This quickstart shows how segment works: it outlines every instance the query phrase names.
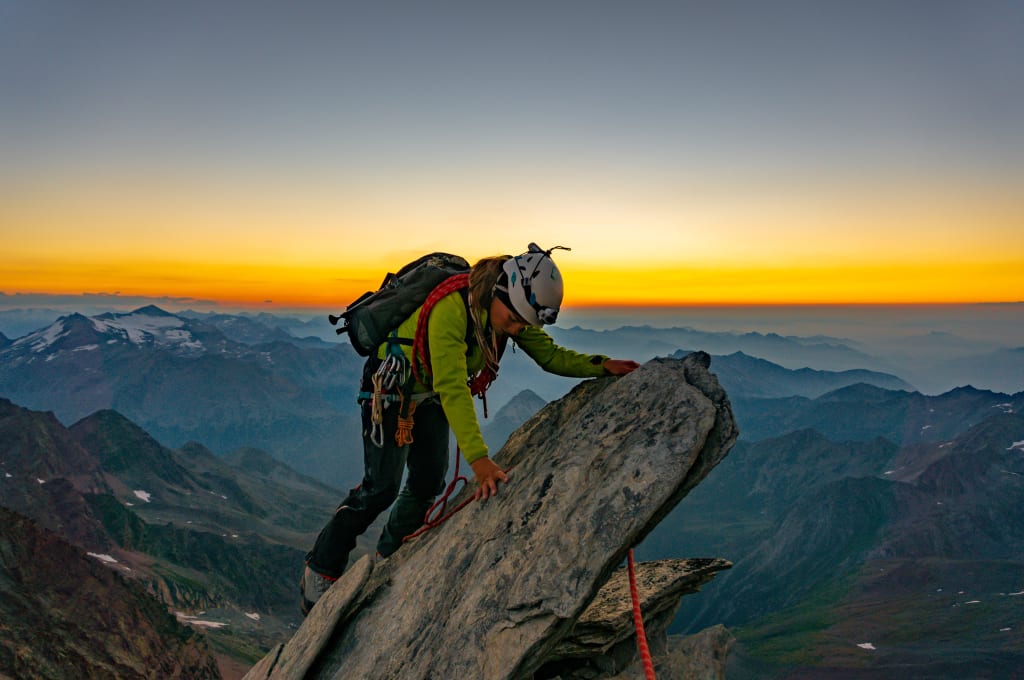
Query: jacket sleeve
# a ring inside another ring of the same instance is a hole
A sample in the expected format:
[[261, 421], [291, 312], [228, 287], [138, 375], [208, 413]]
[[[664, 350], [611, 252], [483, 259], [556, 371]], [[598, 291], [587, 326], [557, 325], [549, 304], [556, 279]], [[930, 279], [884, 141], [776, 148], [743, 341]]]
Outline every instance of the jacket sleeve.
[[584, 354], [558, 346], [547, 333], [538, 327], [527, 326], [514, 338], [514, 342], [545, 371], [562, 376], [583, 378], [607, 376], [603, 366], [608, 356]]
[[456, 292], [441, 299], [432, 310], [427, 328], [432, 373], [433, 377], [432, 388], [438, 393], [444, 412], [465, 460], [470, 463], [488, 455], [488, 449], [483, 440], [472, 397], [467, 381], [468, 377], [466, 332], [468, 320], [467, 312], [460, 294]]

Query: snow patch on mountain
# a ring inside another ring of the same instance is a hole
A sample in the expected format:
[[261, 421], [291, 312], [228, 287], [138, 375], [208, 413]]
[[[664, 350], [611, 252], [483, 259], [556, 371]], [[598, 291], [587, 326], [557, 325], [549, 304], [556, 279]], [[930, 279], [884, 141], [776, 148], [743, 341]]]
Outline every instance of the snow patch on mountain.
[[[184, 613], [185, 612], [175, 611], [175, 615], [178, 621], [181, 623], [199, 627], [217, 629], [229, 625], [226, 623], [199, 619], [197, 616]], [[200, 614], [204, 614], [206, 612], [200, 612]]]
[[206, 351], [206, 347], [194, 333], [191, 327], [192, 322], [151, 306], [128, 313], [107, 313], [94, 317], [87, 317], [77, 314], [62, 317], [48, 326], [17, 340], [6, 351], [25, 356], [30, 362], [32, 356], [45, 354], [48, 361], [67, 352], [86, 352], [98, 350], [104, 345], [113, 345], [121, 343], [170, 349], [181, 354], [200, 354]]
[[45, 328], [15, 341], [12, 345], [14, 347], [28, 345], [31, 352], [38, 353], [44, 351], [67, 334], [63, 318]]
[[108, 314], [90, 319], [94, 328], [102, 334], [120, 334], [133, 344], [141, 345], [153, 343], [159, 345], [175, 345], [195, 349], [202, 349], [202, 344], [195, 340], [190, 331], [186, 329], [184, 319], [169, 315], [158, 315], [138, 310], [129, 314]]

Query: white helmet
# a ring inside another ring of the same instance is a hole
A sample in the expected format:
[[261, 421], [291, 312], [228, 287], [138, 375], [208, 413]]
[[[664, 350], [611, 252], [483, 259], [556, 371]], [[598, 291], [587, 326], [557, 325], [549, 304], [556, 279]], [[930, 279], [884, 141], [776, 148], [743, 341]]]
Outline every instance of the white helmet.
[[551, 258], [551, 252], [555, 249], [570, 249], [560, 246], [545, 251], [534, 243], [530, 243], [527, 252], [507, 260], [503, 265], [503, 274], [499, 279], [495, 287], [496, 295], [530, 325], [537, 326], [555, 323], [563, 297], [563, 282], [559, 270]]

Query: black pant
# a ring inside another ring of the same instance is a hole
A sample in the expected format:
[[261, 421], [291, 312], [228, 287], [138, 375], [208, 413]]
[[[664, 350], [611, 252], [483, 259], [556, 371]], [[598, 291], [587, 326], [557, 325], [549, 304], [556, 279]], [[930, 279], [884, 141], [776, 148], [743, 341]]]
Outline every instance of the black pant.
[[[364, 458], [364, 476], [361, 484], [351, 491], [321, 531], [312, 550], [306, 555], [306, 561], [314, 571], [330, 577], [338, 577], [344, 570], [357, 539], [383, 510], [395, 502], [377, 546], [377, 552], [386, 557], [399, 548], [404, 538], [422, 525], [425, 514], [444, 487], [448, 463], [449, 424], [439, 402], [434, 398], [420, 403], [414, 413], [413, 442], [406, 446], [398, 446], [394, 438], [397, 422], [398, 403], [394, 403], [384, 410], [383, 428], [384, 438], [383, 447], [378, 447], [371, 439], [370, 403], [364, 403], [362, 413]], [[404, 487], [398, 492], [406, 465], [409, 473]]]

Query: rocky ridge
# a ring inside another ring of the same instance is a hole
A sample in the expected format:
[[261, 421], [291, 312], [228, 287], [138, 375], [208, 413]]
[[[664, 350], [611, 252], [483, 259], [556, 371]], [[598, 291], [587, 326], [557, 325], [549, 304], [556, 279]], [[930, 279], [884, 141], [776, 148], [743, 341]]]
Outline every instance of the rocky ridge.
[[110, 559], [105, 555], [87, 555], [25, 517], [0, 506], [0, 677], [13, 677], [26, 680], [56, 680], [69, 678], [212, 680], [221, 677], [209, 647], [201, 635], [177, 623], [160, 602], [148, 596], [141, 587], [100, 564], [99, 558]]
[[[465, 677], [493, 679], [614, 677], [634, 663], [633, 655], [600, 668], [566, 660], [576, 656], [589, 628], [600, 607], [599, 590], [617, 587], [609, 579], [628, 553], [728, 453], [738, 434], [727, 396], [709, 370], [710, 356], [699, 352], [682, 359], [655, 359], [628, 376], [587, 381], [528, 420], [495, 456], [495, 461], [510, 471], [510, 481], [495, 498], [468, 507], [378, 564], [366, 556], [350, 568], [324, 597], [290, 641], [272, 650], [246, 678], [416, 678]], [[685, 578], [654, 579], [662, 614], [652, 610], [652, 622], [671, 619], [672, 603], [729, 564], [722, 559], [690, 563]], [[595, 647], [598, 656], [631, 635], [614, 626]], [[471, 493], [468, 488], [451, 502], [457, 504]]]

